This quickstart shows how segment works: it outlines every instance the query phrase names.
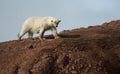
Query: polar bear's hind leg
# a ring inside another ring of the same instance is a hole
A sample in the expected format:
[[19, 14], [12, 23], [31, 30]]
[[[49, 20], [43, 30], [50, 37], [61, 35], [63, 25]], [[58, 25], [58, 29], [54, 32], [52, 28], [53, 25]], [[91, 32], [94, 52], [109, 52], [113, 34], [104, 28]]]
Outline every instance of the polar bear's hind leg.
[[33, 33], [30, 31], [28, 31], [28, 38], [33, 38]]
[[18, 39], [21, 40], [22, 36], [26, 34], [29, 30], [30, 29], [24, 28], [23, 27], [20, 33], [18, 33]]
[[17, 36], [18, 36], [18, 40], [21, 40], [20, 33], [18, 33]]
[[41, 28], [39, 32], [39, 39], [42, 40], [43, 40], [43, 36], [45, 31], [44, 28]]

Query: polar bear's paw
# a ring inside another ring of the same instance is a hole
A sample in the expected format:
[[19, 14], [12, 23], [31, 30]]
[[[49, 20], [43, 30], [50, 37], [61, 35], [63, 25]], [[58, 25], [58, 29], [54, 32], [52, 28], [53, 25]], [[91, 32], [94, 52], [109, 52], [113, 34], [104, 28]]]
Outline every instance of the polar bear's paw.
[[62, 38], [60, 36], [56, 36], [55, 39], [57, 39]]

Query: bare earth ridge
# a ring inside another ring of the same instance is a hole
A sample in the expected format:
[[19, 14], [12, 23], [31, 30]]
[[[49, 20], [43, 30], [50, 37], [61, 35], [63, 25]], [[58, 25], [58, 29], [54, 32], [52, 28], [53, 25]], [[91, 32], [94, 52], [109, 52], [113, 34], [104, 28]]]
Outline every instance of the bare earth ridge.
[[62, 37], [58, 39], [53, 39], [53, 36], [51, 35], [45, 36], [46, 40], [42, 41], [41, 42], [38, 38], [30, 39], [22, 39], [21, 41], [17, 40], [9, 41], [0, 43], [0, 74], [120, 74], [120, 20], [115, 20], [117, 21], [112, 21], [108, 23], [105, 23], [101, 25], [94, 26], [90, 26], [87, 28], [81, 28], [70, 30], [65, 30], [59, 33], [59, 37], [60, 35]]

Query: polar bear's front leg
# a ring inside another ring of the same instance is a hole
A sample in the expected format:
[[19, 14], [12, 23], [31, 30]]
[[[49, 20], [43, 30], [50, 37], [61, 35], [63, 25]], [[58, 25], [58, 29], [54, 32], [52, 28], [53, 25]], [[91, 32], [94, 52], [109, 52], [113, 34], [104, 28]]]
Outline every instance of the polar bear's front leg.
[[57, 32], [56, 28], [52, 28], [51, 30], [53, 35], [55, 39], [60, 38], [57, 33]]

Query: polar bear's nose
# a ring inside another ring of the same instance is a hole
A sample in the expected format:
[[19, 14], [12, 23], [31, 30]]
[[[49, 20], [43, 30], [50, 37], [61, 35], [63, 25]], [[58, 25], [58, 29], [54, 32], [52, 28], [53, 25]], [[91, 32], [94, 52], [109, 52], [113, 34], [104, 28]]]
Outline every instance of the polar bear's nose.
[[58, 27], [58, 24], [55, 26]]
[[58, 24], [62, 21], [60, 20], [59, 20], [54, 23]]

